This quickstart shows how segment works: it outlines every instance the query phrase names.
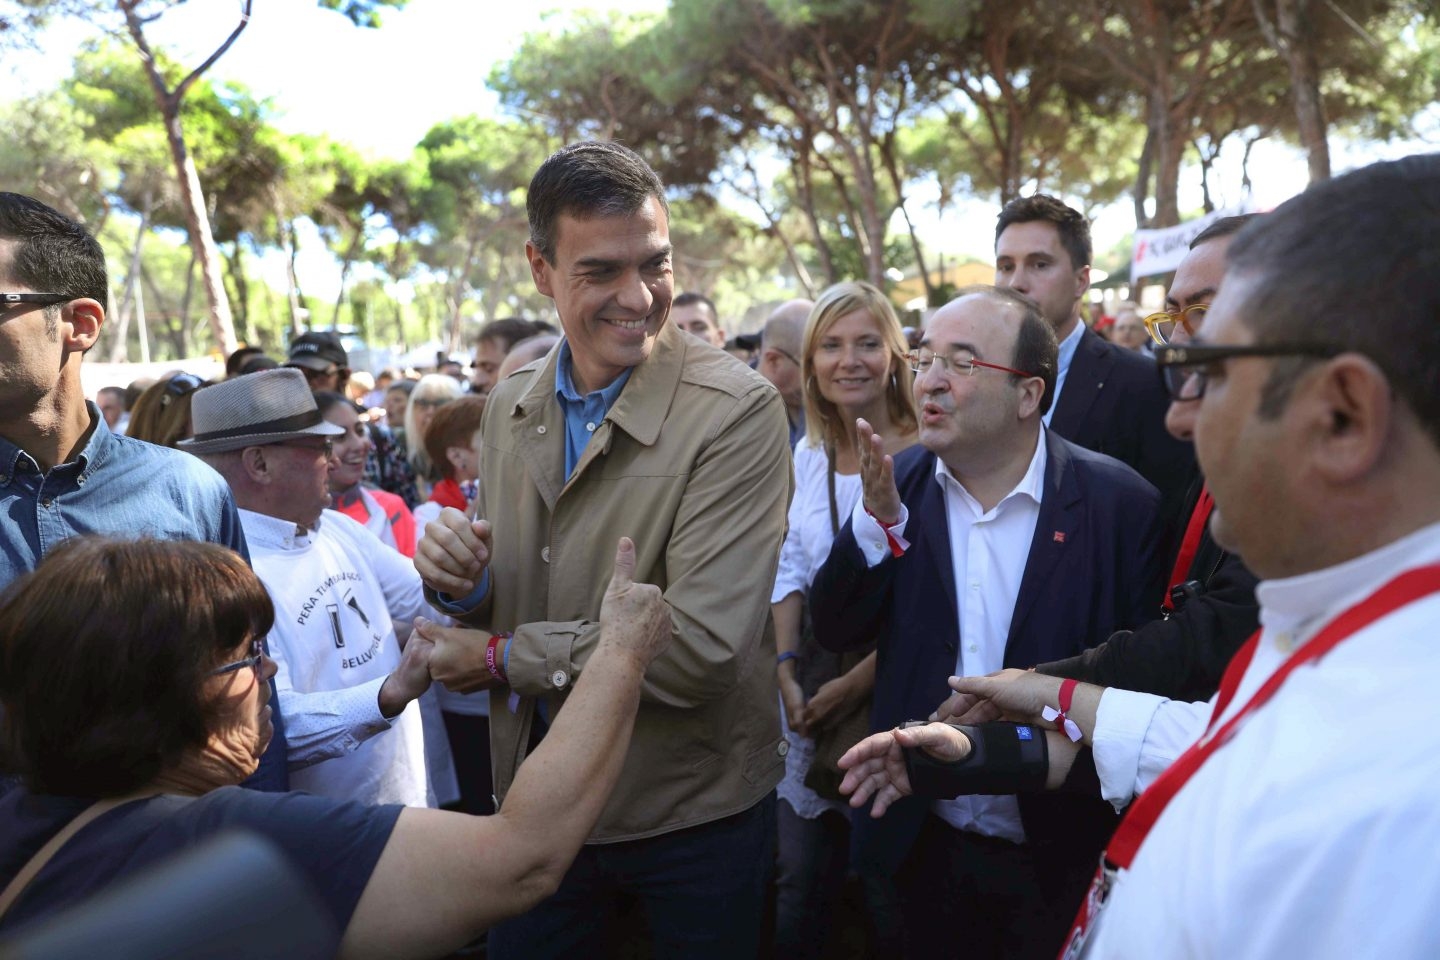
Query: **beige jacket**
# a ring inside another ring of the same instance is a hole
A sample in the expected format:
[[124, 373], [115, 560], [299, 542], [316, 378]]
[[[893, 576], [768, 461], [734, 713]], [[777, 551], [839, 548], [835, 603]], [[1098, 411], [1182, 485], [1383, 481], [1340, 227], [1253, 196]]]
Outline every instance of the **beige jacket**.
[[[778, 719], [774, 639], [769, 604], [793, 483], [786, 418], [780, 396], [766, 380], [737, 361], [665, 323], [647, 360], [638, 366], [588, 444], [568, 483], [564, 477], [564, 419], [554, 388], [559, 349], [507, 378], [492, 392], [484, 416], [480, 513], [494, 526], [490, 592], [466, 622], [497, 632], [514, 631], [508, 659], [509, 689], [492, 692], [491, 735], [497, 797], [504, 797], [525, 754], [537, 698], [545, 698], [553, 718], [599, 639], [598, 616], [619, 536], [630, 536], [638, 550], [635, 580], [659, 585], [673, 612], [674, 640], [648, 670], [635, 729], [621, 779], [592, 836], [592, 842], [637, 839], [715, 820], [745, 810], [774, 788], [782, 774], [786, 745]], [[511, 690], [520, 696], [514, 713], [507, 702]]]

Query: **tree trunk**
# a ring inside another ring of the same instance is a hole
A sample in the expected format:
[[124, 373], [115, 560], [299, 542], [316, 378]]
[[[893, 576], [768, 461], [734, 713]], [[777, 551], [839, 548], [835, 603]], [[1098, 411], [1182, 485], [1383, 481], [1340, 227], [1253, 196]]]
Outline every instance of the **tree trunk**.
[[363, 222], [357, 226], [343, 257], [339, 289], [332, 316], [331, 328], [338, 327], [340, 314], [345, 300], [347, 282], [355, 259], [358, 255], [364, 233], [364, 227]]
[[1274, 0], [1275, 17], [1271, 21], [1265, 0], [1253, 0], [1256, 14], [1269, 42], [1285, 59], [1290, 76], [1293, 101], [1301, 143], [1307, 154], [1310, 182], [1317, 183], [1331, 178], [1331, 166], [1327, 134], [1328, 126], [1320, 91], [1320, 71], [1310, 28], [1309, 0]]
[[139, 295], [143, 242], [148, 229], [152, 203], [152, 194], [147, 190], [143, 197], [140, 223], [137, 230], [122, 300], [116, 312], [116, 322], [108, 361], [114, 363], [127, 361], [128, 355], [128, 330], [132, 309]]
[[277, 209], [277, 221], [282, 247], [286, 255], [287, 301], [291, 332], [294, 337], [304, 333], [306, 326], [306, 318], [302, 316], [302, 305], [296, 270], [296, 261], [298, 254], [298, 245], [293, 224], [288, 218], [281, 216]]
[[151, 359], [143, 285], [137, 279], [134, 292], [134, 305], [140, 353], [140, 362], [147, 365]]
[[797, 174], [797, 183], [802, 209], [810, 226], [813, 242], [820, 260], [826, 286], [833, 285], [839, 278], [832, 251], [822, 231], [815, 209], [813, 190], [813, 173], [808, 147], [797, 156], [792, 168]]
[[[1150, 224], [1150, 218], [1145, 208], [1149, 198], [1149, 186], [1153, 171], [1154, 161], [1155, 126], [1147, 121], [1147, 133], [1138, 162], [1136, 177], [1133, 190], [1133, 200], [1136, 229], [1146, 229]], [[1153, 112], [1153, 106], [1148, 112]]]
[[227, 355], [238, 347], [230, 307], [225, 295], [220, 253], [214, 240], [198, 174], [185, 142], [179, 115], [180, 104], [187, 87], [225, 51], [248, 22], [248, 3], [242, 5], [242, 21], [226, 42], [199, 68], [193, 72], [172, 91], [166, 85], [144, 35], [142, 19], [136, 13], [134, 0], [120, 0], [119, 5], [125, 16], [128, 30], [138, 49], [161, 116], [180, 189], [182, 207], [192, 248], [201, 267], [202, 282], [209, 308], [209, 319], [216, 346]]
[[245, 273], [243, 263], [243, 251], [238, 236], [232, 244], [232, 251], [228, 260], [231, 280], [235, 287], [236, 297], [236, 302], [241, 305], [242, 320], [248, 328], [250, 320], [248, 306], [249, 300], [248, 279]]
[[177, 359], [188, 357], [188, 340], [184, 318], [171, 309], [159, 287], [152, 276], [142, 268], [142, 280], [150, 290], [150, 295], [162, 316], [167, 318], [163, 336], [168, 340]]

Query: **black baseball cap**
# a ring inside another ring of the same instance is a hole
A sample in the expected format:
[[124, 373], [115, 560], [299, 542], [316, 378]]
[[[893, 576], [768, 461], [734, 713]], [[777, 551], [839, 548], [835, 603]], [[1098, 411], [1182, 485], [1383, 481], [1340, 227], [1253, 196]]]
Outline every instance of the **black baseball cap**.
[[348, 368], [348, 356], [337, 334], [329, 331], [312, 331], [303, 334], [292, 341], [286, 366], [293, 367], [302, 367], [317, 371], [327, 371], [332, 365], [341, 368]]

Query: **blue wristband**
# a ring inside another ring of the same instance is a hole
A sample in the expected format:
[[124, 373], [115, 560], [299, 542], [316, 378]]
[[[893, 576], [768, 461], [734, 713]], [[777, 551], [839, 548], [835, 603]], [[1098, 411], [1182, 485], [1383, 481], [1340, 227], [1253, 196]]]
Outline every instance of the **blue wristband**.
[[777, 655], [777, 667], [782, 664], [790, 660], [797, 660], [799, 657], [798, 653], [794, 651], [788, 651]]

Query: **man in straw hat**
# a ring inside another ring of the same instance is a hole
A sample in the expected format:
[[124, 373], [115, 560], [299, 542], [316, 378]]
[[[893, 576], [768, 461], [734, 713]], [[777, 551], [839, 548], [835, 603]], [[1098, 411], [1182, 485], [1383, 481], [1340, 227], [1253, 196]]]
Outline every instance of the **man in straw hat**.
[[427, 775], [419, 706], [412, 702], [430, 686], [429, 642], [417, 637], [402, 650], [394, 624], [398, 620], [406, 634], [411, 620], [427, 609], [419, 576], [406, 558], [383, 547], [361, 524], [329, 508], [327, 477], [334, 436], [344, 432], [321, 417], [301, 371], [279, 368], [228, 381], [196, 392], [191, 406], [195, 435], [180, 446], [204, 459], [228, 481], [237, 504], [255, 569], [275, 603], [278, 617], [267, 642], [278, 667], [276, 683], [280, 701], [290, 721], [287, 738], [293, 787], [320, 795], [363, 802], [434, 806]]

